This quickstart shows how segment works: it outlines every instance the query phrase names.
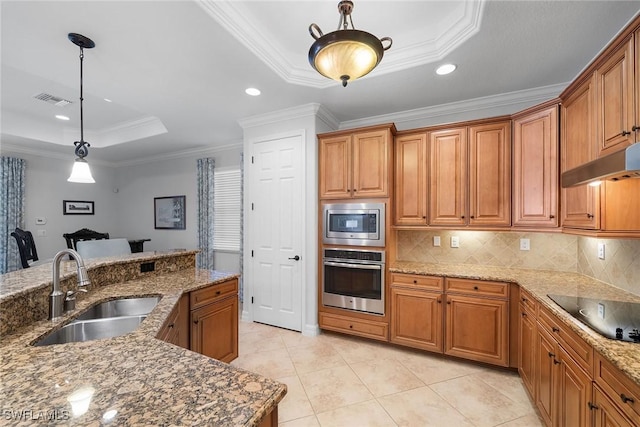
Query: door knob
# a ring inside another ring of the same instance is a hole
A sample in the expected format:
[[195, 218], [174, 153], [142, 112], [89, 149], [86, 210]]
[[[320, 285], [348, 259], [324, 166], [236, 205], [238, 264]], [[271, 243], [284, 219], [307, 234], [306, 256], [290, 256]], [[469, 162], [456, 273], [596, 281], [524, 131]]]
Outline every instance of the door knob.
[[300, 260], [300, 256], [296, 255], [296, 256], [288, 258], [289, 260], [293, 260], [298, 261]]

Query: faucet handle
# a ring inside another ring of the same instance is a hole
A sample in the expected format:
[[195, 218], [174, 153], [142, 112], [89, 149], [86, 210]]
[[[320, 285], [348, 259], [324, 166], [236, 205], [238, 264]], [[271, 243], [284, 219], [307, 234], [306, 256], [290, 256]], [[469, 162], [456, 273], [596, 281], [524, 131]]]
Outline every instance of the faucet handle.
[[78, 292], [82, 292], [87, 293], [87, 289], [79, 288], [75, 291], [69, 290], [66, 293], [64, 301], [64, 310], [65, 312], [70, 311], [75, 309], [76, 301], [76, 296]]

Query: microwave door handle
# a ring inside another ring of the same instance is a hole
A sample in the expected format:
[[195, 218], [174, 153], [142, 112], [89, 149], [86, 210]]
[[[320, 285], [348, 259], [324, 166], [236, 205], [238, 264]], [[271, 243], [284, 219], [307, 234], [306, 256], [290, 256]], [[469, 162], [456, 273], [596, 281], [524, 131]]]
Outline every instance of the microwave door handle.
[[340, 267], [356, 269], [382, 270], [382, 265], [360, 264], [340, 263], [330, 262], [324, 261], [324, 265], [336, 267]]

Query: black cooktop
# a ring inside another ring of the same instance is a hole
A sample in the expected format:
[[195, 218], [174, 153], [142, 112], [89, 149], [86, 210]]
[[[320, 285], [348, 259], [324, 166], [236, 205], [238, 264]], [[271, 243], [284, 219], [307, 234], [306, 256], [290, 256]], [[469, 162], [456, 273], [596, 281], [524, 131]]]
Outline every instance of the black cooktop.
[[574, 317], [607, 338], [632, 342], [640, 343], [640, 303], [625, 302], [605, 300], [600, 300], [588, 298], [562, 295], [548, 294], [547, 296], [562, 308]]

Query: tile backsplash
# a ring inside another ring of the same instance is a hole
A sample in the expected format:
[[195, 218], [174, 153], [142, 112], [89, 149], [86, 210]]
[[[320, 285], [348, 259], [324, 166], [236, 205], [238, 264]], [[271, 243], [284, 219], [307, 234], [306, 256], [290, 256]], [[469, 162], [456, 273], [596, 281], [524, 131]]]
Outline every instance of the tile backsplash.
[[[578, 272], [584, 274], [626, 290], [640, 296], [640, 239], [600, 239], [585, 237], [579, 237], [577, 254]], [[605, 243], [605, 260], [598, 259], [598, 243]]]
[[[589, 276], [640, 296], [640, 239], [601, 239], [556, 233], [506, 232], [452, 230], [398, 230], [397, 235], [397, 260], [445, 264], [476, 264], [493, 266], [575, 272]], [[598, 243], [605, 243], [605, 260], [598, 259]], [[520, 251], [520, 239], [529, 239], [530, 251]], [[451, 248], [451, 239], [455, 235], [459, 240], [459, 248]], [[441, 246], [437, 247], [432, 244], [434, 236], [440, 236]]]
[[[493, 266], [537, 269], [573, 272], [577, 271], [577, 237], [558, 233], [542, 233], [475, 231], [457, 230], [437, 230], [431, 231], [399, 230], [397, 242], [397, 259], [403, 261], [411, 261], [431, 263], [452, 264], [456, 263], [489, 265]], [[520, 239], [529, 239], [530, 251], [520, 251]], [[459, 240], [459, 248], [452, 248], [450, 243], [452, 236], [457, 236]], [[434, 236], [439, 236], [441, 240], [441, 246], [436, 248], [433, 244]]]

